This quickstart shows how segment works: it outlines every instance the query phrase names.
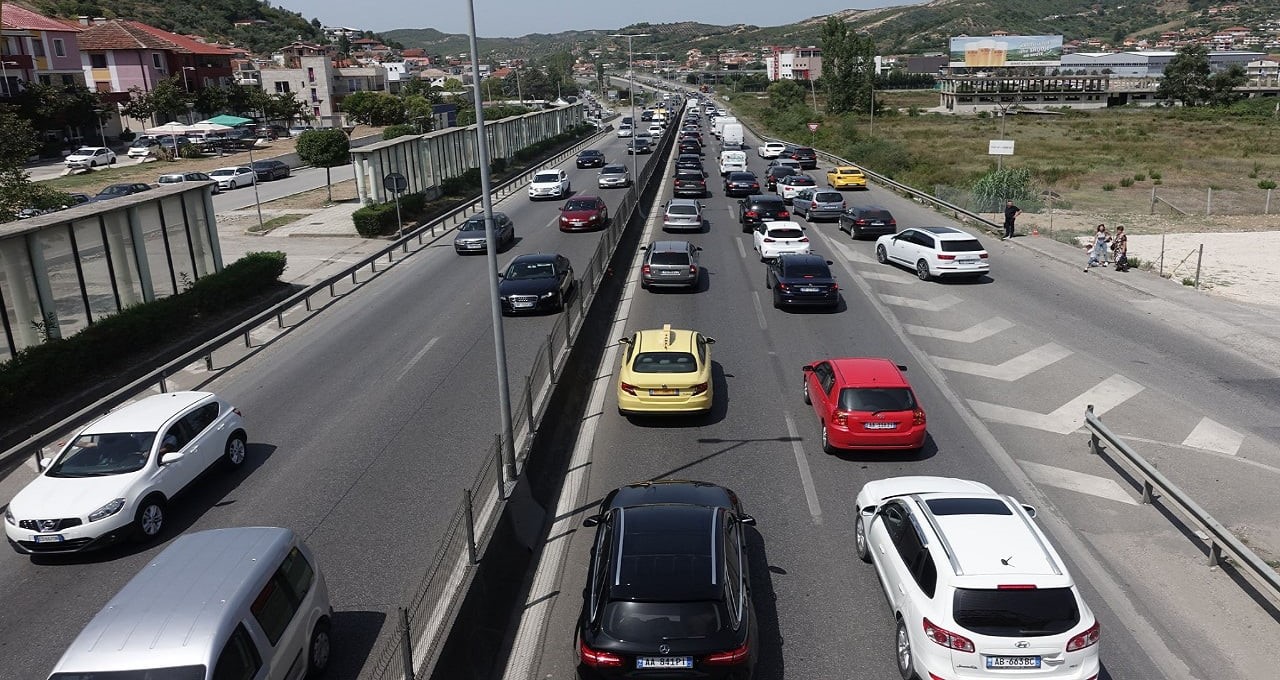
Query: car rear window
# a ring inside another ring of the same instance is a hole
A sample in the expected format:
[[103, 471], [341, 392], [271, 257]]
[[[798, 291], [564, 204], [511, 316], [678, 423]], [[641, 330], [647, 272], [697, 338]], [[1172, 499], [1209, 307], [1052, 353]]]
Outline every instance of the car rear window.
[[757, 178], [753, 174], [741, 172], [735, 172], [729, 174], [729, 180], [731, 181], [748, 182], [753, 181]]
[[824, 265], [814, 264], [788, 264], [785, 269], [785, 275], [789, 277], [814, 278], [831, 278], [830, 270]]
[[974, 239], [967, 239], [965, 240], [941, 240], [941, 250], [944, 252], [958, 252], [981, 251], [983, 248], [978, 240]]
[[803, 231], [798, 228], [788, 228], [776, 228], [768, 229], [767, 233], [771, 237], [785, 239], [795, 239], [803, 237]]
[[678, 252], [656, 252], [651, 255], [650, 260], [651, 264], [658, 265], [675, 265], [686, 266], [690, 264], [688, 253]]
[[135, 670], [77, 672], [53, 673], [48, 680], [203, 680], [206, 676], [207, 670], [205, 665], [185, 666], [141, 669]]
[[821, 202], [843, 202], [843, 196], [837, 192], [822, 191], [814, 194], [813, 200]]
[[805, 175], [793, 175], [789, 181], [792, 186], [814, 186], [815, 182], [812, 178]]
[[604, 616], [604, 627], [611, 637], [630, 642], [643, 643], [658, 643], [668, 639], [700, 638], [712, 635], [723, 629], [727, 622], [727, 616], [718, 602], [705, 601], [685, 602], [646, 602], [614, 601], [607, 604]]
[[670, 205], [667, 210], [668, 214], [689, 215], [697, 215], [697, 210], [696, 206], [688, 205]]
[[916, 405], [914, 398], [910, 390], [905, 388], [845, 388], [841, 390], [840, 401], [840, 409], [847, 411], [877, 412], [884, 411], [904, 411], [913, 409]]
[[866, 210], [861, 212], [861, 217], [871, 220], [884, 220], [886, 221], [892, 219], [892, 218], [889, 212], [884, 210]]
[[659, 351], [655, 352], [643, 352], [637, 355], [633, 363], [633, 370], [638, 373], [689, 373], [696, 372], [697, 366], [695, 357], [691, 353], [672, 351]]
[[184, 176], [179, 174], [174, 175], [164, 175], [158, 178], [158, 183], [178, 183], [184, 181]]
[[977, 634], [1007, 637], [1032, 637], [1056, 635], [1069, 631], [1079, 623], [1080, 614], [1074, 593], [1068, 588], [990, 590], [960, 588], [955, 591], [953, 602], [953, 618], [962, 627]]
[[680, 170], [677, 174], [677, 179], [682, 180], [689, 180], [698, 181], [704, 179], [701, 172], [697, 171]]
[[783, 211], [786, 209], [785, 204], [780, 201], [769, 201], [767, 202], [761, 202], [755, 205], [755, 209], [759, 212], [774, 213], [778, 213]]

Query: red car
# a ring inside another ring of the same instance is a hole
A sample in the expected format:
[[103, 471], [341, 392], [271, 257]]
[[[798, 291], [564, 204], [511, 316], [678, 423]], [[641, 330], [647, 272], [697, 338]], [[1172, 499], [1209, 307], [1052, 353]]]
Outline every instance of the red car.
[[579, 231], [603, 228], [608, 222], [608, 209], [604, 199], [594, 196], [577, 196], [568, 200], [562, 208], [559, 220], [559, 227], [561, 231]]
[[883, 358], [842, 358], [821, 360], [803, 367], [805, 403], [812, 405], [820, 424], [823, 450], [828, 454], [848, 449], [893, 450], [918, 450], [924, 446], [927, 418], [903, 372], [905, 368]]

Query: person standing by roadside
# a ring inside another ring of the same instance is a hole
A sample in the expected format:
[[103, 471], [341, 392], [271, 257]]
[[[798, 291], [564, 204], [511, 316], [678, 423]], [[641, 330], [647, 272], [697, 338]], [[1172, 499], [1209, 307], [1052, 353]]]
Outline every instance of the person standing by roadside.
[[1103, 263], [1110, 238], [1104, 224], [1099, 224], [1096, 228], [1092, 244], [1088, 248], [1089, 257], [1083, 271], [1088, 272], [1089, 268], [1095, 266], [1099, 266]]
[[1116, 271], [1127, 271], [1129, 267], [1127, 255], [1127, 237], [1123, 226], [1118, 226], [1111, 245], [1112, 253]]
[[1004, 210], [1004, 235], [1002, 239], [1003, 241], [1014, 237], [1015, 220], [1022, 212], [1020, 208], [1014, 204], [1012, 200], [1007, 200]]

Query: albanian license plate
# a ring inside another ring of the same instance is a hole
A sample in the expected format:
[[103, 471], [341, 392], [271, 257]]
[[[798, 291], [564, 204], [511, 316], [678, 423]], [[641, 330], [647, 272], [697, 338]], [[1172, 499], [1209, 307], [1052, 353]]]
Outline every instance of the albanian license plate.
[[38, 534], [33, 537], [34, 543], [59, 543], [65, 540], [63, 535], [59, 534]]
[[801, 287], [798, 291], [805, 293], [816, 293], [821, 292], [819, 288], [815, 287]]
[[690, 656], [682, 657], [637, 657], [636, 664], [637, 668], [693, 668], [693, 658]]
[[1041, 664], [1041, 656], [988, 656], [986, 659], [986, 668], [1039, 668]]
[[535, 304], [531, 301], [513, 301], [512, 306], [515, 308], [532, 308]]
[[864, 424], [864, 428], [871, 430], [880, 430], [895, 429], [898, 425], [893, 422], [868, 422]]
[[667, 389], [650, 389], [649, 392], [650, 396], [679, 396], [679, 389]]

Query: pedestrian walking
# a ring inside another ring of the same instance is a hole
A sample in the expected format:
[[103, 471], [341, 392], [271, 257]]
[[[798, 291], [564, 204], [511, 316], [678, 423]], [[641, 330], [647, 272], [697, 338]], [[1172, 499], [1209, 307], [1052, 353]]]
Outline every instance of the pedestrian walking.
[[1015, 220], [1022, 212], [1020, 208], [1014, 204], [1012, 200], [1007, 200], [1004, 210], [1004, 235], [1002, 239], [1003, 241], [1014, 237]]
[[1104, 262], [1109, 241], [1111, 240], [1104, 224], [1099, 224], [1096, 228], [1093, 241], [1087, 249], [1089, 254], [1088, 260], [1083, 271], [1088, 272], [1089, 268], [1095, 266], [1099, 266]]
[[1129, 270], [1129, 264], [1127, 256], [1127, 237], [1123, 226], [1118, 226], [1114, 237], [1111, 246], [1113, 258], [1115, 265], [1115, 270], [1123, 272]]

